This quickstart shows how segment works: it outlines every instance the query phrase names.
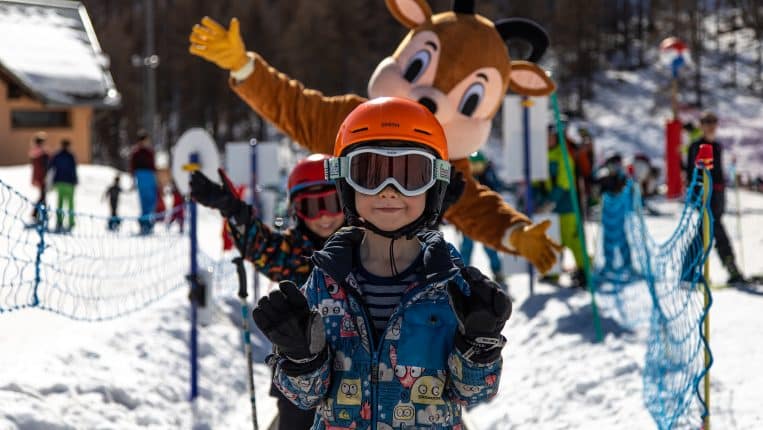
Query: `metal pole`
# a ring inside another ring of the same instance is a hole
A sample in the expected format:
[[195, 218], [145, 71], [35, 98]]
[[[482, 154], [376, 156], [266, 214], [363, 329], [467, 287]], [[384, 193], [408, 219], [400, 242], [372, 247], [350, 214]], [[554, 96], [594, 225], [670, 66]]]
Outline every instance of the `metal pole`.
[[[250, 139], [250, 156], [251, 154], [250, 163], [250, 204], [256, 211], [257, 217], [261, 217], [261, 211], [259, 205], [259, 201], [257, 197], [257, 150], [256, 146], [258, 142], [257, 139]], [[259, 279], [258, 273], [255, 269], [253, 272], [253, 295], [255, 303], [259, 300], [260, 296]]]
[[[530, 115], [529, 108], [535, 103], [526, 96], [523, 96], [521, 100], [523, 113], [524, 155], [524, 174], [526, 187], [525, 188], [525, 213], [531, 218], [534, 211], [534, 207], [532, 197], [531, 168], [531, 157], [530, 126]], [[530, 296], [534, 296], [534, 268], [532, 264], [528, 262], [527, 267], [529, 278], [529, 284]]]
[[233, 258], [233, 262], [236, 266], [239, 283], [238, 295], [241, 307], [242, 325], [242, 330], [245, 358], [247, 362], [248, 378], [248, 383], [253, 423], [253, 429], [258, 430], [257, 414], [256, 409], [256, 401], [253, 376], [252, 349], [249, 322], [249, 306], [247, 300], [246, 273], [242, 257]]
[[144, 0], [146, 37], [144, 63], [146, 76], [146, 85], [145, 89], [146, 93], [145, 101], [146, 105], [145, 118], [144, 122], [146, 131], [151, 138], [151, 142], [154, 144], [158, 151], [164, 151], [164, 142], [157, 139], [155, 123], [157, 98], [156, 93], [156, 68], [158, 65], [158, 58], [155, 54], [154, 0]]
[[[194, 401], [198, 394], [198, 390], [197, 335], [197, 301], [194, 294], [191, 294], [191, 320], [190, 343], [190, 358], [191, 380], [190, 400]], [[199, 287], [197, 281], [198, 268], [197, 255], [198, 242], [197, 239], [197, 210], [196, 203], [191, 199], [189, 205], [189, 224], [190, 246], [190, 273], [189, 277], [191, 284], [191, 289], [194, 290]], [[191, 165], [198, 165], [199, 161], [199, 157], [198, 153], [191, 153], [189, 161]]]

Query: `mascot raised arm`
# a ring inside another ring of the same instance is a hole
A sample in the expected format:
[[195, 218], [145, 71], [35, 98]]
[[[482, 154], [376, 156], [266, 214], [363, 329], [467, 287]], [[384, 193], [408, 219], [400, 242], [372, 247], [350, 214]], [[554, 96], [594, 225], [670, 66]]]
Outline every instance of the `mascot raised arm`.
[[[444, 218], [469, 237], [498, 250], [522, 255], [544, 273], [556, 262], [556, 253], [562, 248], [546, 236], [548, 222], [533, 225], [529, 219], [506, 203], [501, 196], [475, 181], [467, 157], [486, 143], [494, 117], [508, 89], [522, 95], [536, 96], [547, 95], [554, 91], [554, 84], [536, 63], [548, 46], [548, 38], [543, 29], [531, 21], [522, 19], [506, 19], [494, 22], [474, 12], [474, 1], [455, 1], [451, 11], [433, 14], [426, 0], [386, 0], [387, 8], [396, 20], [410, 30], [393, 54], [380, 62], [369, 81], [368, 97], [395, 96], [417, 101], [433, 112], [445, 130], [451, 162], [466, 181], [462, 196], [444, 213]], [[199, 25], [195, 25], [190, 36], [190, 52], [216, 64], [231, 72], [230, 83], [232, 89], [258, 113], [311, 152], [331, 153], [340, 124], [350, 111], [368, 99], [356, 94], [326, 96], [279, 72], [255, 52], [247, 52], [240, 35], [238, 19], [233, 18], [227, 29], [206, 16]], [[523, 60], [511, 60], [510, 50]]]

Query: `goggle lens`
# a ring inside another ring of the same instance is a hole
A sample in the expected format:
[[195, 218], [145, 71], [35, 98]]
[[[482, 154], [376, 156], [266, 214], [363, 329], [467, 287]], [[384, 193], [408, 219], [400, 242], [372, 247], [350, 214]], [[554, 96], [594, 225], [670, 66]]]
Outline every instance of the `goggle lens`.
[[338, 195], [336, 190], [331, 190], [316, 194], [303, 194], [295, 197], [293, 204], [296, 214], [301, 218], [307, 220], [314, 220], [319, 218], [324, 215], [329, 216], [335, 216], [341, 214], [342, 210]]
[[369, 152], [365, 152], [354, 155], [350, 158], [349, 177], [358, 185], [369, 190], [377, 188], [388, 178], [392, 178], [407, 191], [412, 192], [419, 190], [425, 191], [433, 181], [433, 164], [431, 159], [421, 154], [410, 154], [395, 156], [390, 156]]

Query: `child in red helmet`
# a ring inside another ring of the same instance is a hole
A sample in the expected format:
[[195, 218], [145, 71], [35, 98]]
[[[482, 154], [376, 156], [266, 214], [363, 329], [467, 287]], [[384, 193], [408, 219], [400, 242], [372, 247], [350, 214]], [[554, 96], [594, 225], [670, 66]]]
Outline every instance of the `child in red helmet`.
[[274, 382], [286, 397], [302, 408], [319, 407], [313, 429], [417, 428], [462, 429], [461, 406], [480, 403], [492, 397], [497, 391], [501, 369], [502, 329], [511, 312], [511, 302], [498, 286], [475, 269], [459, 267], [459, 258], [453, 246], [445, 242], [440, 232], [429, 230], [437, 221], [450, 175], [446, 140], [442, 128], [433, 115], [417, 103], [397, 98], [378, 98], [357, 106], [342, 123], [334, 148], [334, 157], [327, 162], [327, 178], [335, 180], [349, 228], [338, 230], [312, 258], [315, 268], [301, 292], [294, 283], [282, 282], [279, 289], [262, 298], [253, 312], [253, 319], [277, 350], [268, 360], [275, 368]]
[[[286, 280], [302, 284], [306, 281], [312, 269], [311, 254], [322, 247], [325, 240], [343, 225], [345, 220], [334, 183], [324, 178], [324, 161], [331, 157], [321, 154], [313, 154], [297, 163], [288, 178], [289, 208], [295, 220], [294, 226], [282, 232], [275, 231], [260, 220], [251, 207], [236, 197], [233, 191], [212, 182], [201, 172], [194, 172], [191, 177], [191, 196], [202, 205], [218, 209], [227, 219], [236, 245], [244, 257], [252, 262], [257, 270], [276, 282]], [[307, 430], [314, 423], [315, 409], [305, 410], [298, 408], [273, 387], [271, 394], [278, 397], [278, 430]]]

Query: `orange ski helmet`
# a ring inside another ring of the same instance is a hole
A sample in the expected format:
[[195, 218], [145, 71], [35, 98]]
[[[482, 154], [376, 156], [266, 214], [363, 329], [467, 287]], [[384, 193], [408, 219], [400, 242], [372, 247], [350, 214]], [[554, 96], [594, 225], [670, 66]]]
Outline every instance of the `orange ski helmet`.
[[418, 103], [405, 99], [394, 97], [380, 97], [363, 103], [356, 107], [344, 120], [337, 135], [333, 153], [335, 157], [341, 156], [347, 148], [356, 144], [369, 141], [389, 140], [413, 142], [428, 148], [444, 161], [449, 159], [446, 139], [444, 131], [436, 117], [428, 110]]

